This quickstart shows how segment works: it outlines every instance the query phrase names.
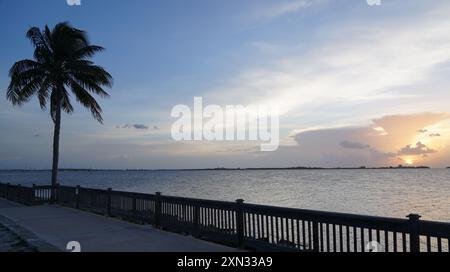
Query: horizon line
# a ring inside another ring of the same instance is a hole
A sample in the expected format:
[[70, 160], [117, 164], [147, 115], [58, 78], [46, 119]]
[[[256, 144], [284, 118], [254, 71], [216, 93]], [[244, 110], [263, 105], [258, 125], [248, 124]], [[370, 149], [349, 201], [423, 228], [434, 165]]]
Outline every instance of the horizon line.
[[[205, 168], [184, 168], [164, 169], [166, 168], [156, 169], [141, 168], [131, 169], [118, 169], [96, 168], [61, 168], [57, 171], [131, 171], [129, 172], [136, 171], [222, 171], [241, 171], [248, 170], [246, 171], [259, 170], [373, 170], [396, 169], [450, 169], [450, 167], [440, 167], [418, 166], [405, 166], [399, 165], [397, 166], [369, 167], [362, 166], [360, 167], [305, 167], [301, 166], [297, 167], [249, 167], [245, 168], [235, 167], [227, 167]], [[13, 169], [0, 169], [0, 171], [51, 171], [51, 169], [24, 169], [17, 168]]]

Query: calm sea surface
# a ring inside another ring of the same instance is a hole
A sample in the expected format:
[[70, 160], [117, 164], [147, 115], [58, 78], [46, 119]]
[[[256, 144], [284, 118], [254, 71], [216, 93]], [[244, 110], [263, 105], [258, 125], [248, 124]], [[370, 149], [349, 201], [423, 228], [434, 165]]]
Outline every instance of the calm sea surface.
[[[60, 183], [66, 185], [78, 185], [95, 188], [111, 188], [118, 190], [151, 193], [159, 191], [167, 195], [232, 201], [242, 197], [246, 202], [279, 206], [384, 216], [403, 217], [410, 213], [420, 213], [424, 219], [450, 222], [450, 169], [426, 169], [408, 170], [404, 169], [372, 170], [283, 170], [241, 171], [64, 171], [59, 174]], [[0, 171], [0, 182], [19, 183], [23, 185], [50, 183], [50, 171]]]

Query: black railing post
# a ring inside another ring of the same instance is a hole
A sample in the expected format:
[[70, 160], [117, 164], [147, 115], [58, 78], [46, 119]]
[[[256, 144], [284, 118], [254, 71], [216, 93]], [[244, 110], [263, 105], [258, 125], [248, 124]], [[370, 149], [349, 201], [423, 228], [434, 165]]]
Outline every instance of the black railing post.
[[410, 251], [414, 253], [420, 252], [420, 242], [419, 225], [419, 221], [421, 216], [417, 214], [411, 214], [407, 216], [409, 218], [410, 226]]
[[80, 205], [80, 189], [81, 189], [80, 185], [77, 185], [76, 188], [76, 200], [75, 198], [76, 204], [75, 202], [76, 209], [79, 209], [80, 208], [79, 203]]
[[313, 226], [313, 250], [314, 252], [318, 252], [320, 251], [319, 246], [319, 222], [315, 221], [312, 222]]
[[29, 201], [31, 201], [30, 205], [35, 205], [36, 203], [36, 184], [33, 184], [32, 187], [31, 200]]
[[20, 203], [21, 203], [21, 188], [22, 190], [21, 184], [18, 184], [17, 187], [17, 202]]
[[161, 198], [161, 194], [160, 192], [156, 192], [155, 205], [155, 223], [154, 223], [156, 228], [160, 228], [161, 226], [161, 217], [162, 211]]
[[49, 203], [51, 204], [55, 204], [56, 196], [55, 197], [56, 188], [56, 184], [55, 187], [52, 183], [50, 191], [50, 199]]
[[244, 201], [243, 199], [240, 199], [236, 200], [236, 225], [237, 243], [239, 248], [244, 248], [244, 216], [243, 205]]
[[136, 220], [138, 219], [137, 212], [137, 199], [136, 195], [133, 195], [132, 202], [132, 209], [133, 219]]
[[60, 198], [60, 185], [58, 182], [56, 185], [55, 199], [55, 203], [57, 203], [58, 205]]
[[2, 187], [2, 197], [6, 198], [6, 193], [7, 189], [6, 188], [7, 184], [5, 184], [1, 183]]
[[7, 183], [6, 185], [5, 194], [5, 198], [8, 199], [9, 199], [9, 194], [8, 194], [10, 183]]
[[196, 205], [195, 203], [193, 212], [194, 212], [193, 216], [194, 226], [194, 237], [199, 237], [200, 235], [200, 207], [197, 203]]
[[107, 196], [107, 216], [111, 216], [111, 200], [112, 188], [108, 188], [107, 193], [108, 191]]

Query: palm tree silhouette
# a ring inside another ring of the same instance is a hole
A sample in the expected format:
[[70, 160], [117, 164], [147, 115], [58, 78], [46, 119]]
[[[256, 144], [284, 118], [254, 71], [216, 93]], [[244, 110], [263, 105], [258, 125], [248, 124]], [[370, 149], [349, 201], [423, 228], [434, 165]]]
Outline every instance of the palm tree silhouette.
[[112, 87], [112, 76], [100, 66], [95, 65], [89, 59], [104, 48], [89, 43], [86, 33], [64, 22], [57, 24], [51, 31], [47, 25], [42, 31], [36, 27], [30, 28], [26, 35], [31, 41], [34, 46], [34, 60], [26, 59], [16, 62], [11, 68], [9, 74], [11, 81], [7, 90], [7, 98], [14, 105], [20, 106], [30, 100], [33, 96], [37, 95], [41, 109], [46, 109], [48, 101], [50, 105], [50, 114], [54, 124], [53, 152], [52, 175], [51, 180], [52, 188], [52, 200], [55, 200], [55, 188], [57, 184], [57, 177], [59, 154], [59, 141], [61, 121], [61, 109], [69, 114], [74, 110], [70, 100], [69, 89], [79, 103], [90, 110], [95, 119], [102, 123], [102, 109], [95, 99], [91, 94], [106, 97], [110, 96], [102, 87]]

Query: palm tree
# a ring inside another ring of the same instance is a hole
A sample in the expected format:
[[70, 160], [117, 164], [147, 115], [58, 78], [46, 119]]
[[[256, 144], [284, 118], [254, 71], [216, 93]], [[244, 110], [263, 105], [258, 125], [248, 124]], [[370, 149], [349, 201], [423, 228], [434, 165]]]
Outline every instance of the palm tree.
[[34, 47], [34, 60], [26, 59], [16, 62], [11, 68], [9, 74], [11, 81], [7, 90], [7, 98], [14, 105], [20, 106], [30, 100], [35, 94], [38, 98], [41, 109], [45, 110], [48, 102], [50, 106], [50, 114], [54, 124], [53, 152], [52, 175], [51, 179], [52, 189], [52, 200], [55, 199], [55, 187], [57, 183], [57, 176], [59, 153], [59, 141], [61, 121], [61, 111], [71, 114], [74, 110], [70, 99], [69, 90], [80, 104], [89, 109], [96, 120], [102, 123], [102, 110], [92, 94], [102, 97], [109, 97], [108, 93], [102, 87], [112, 87], [112, 76], [100, 66], [96, 66], [90, 59], [98, 52], [105, 50], [102, 47], [90, 44], [85, 32], [72, 27], [67, 23], [59, 23], [51, 31], [47, 25], [42, 31], [36, 27], [30, 28], [26, 35], [31, 41]]

